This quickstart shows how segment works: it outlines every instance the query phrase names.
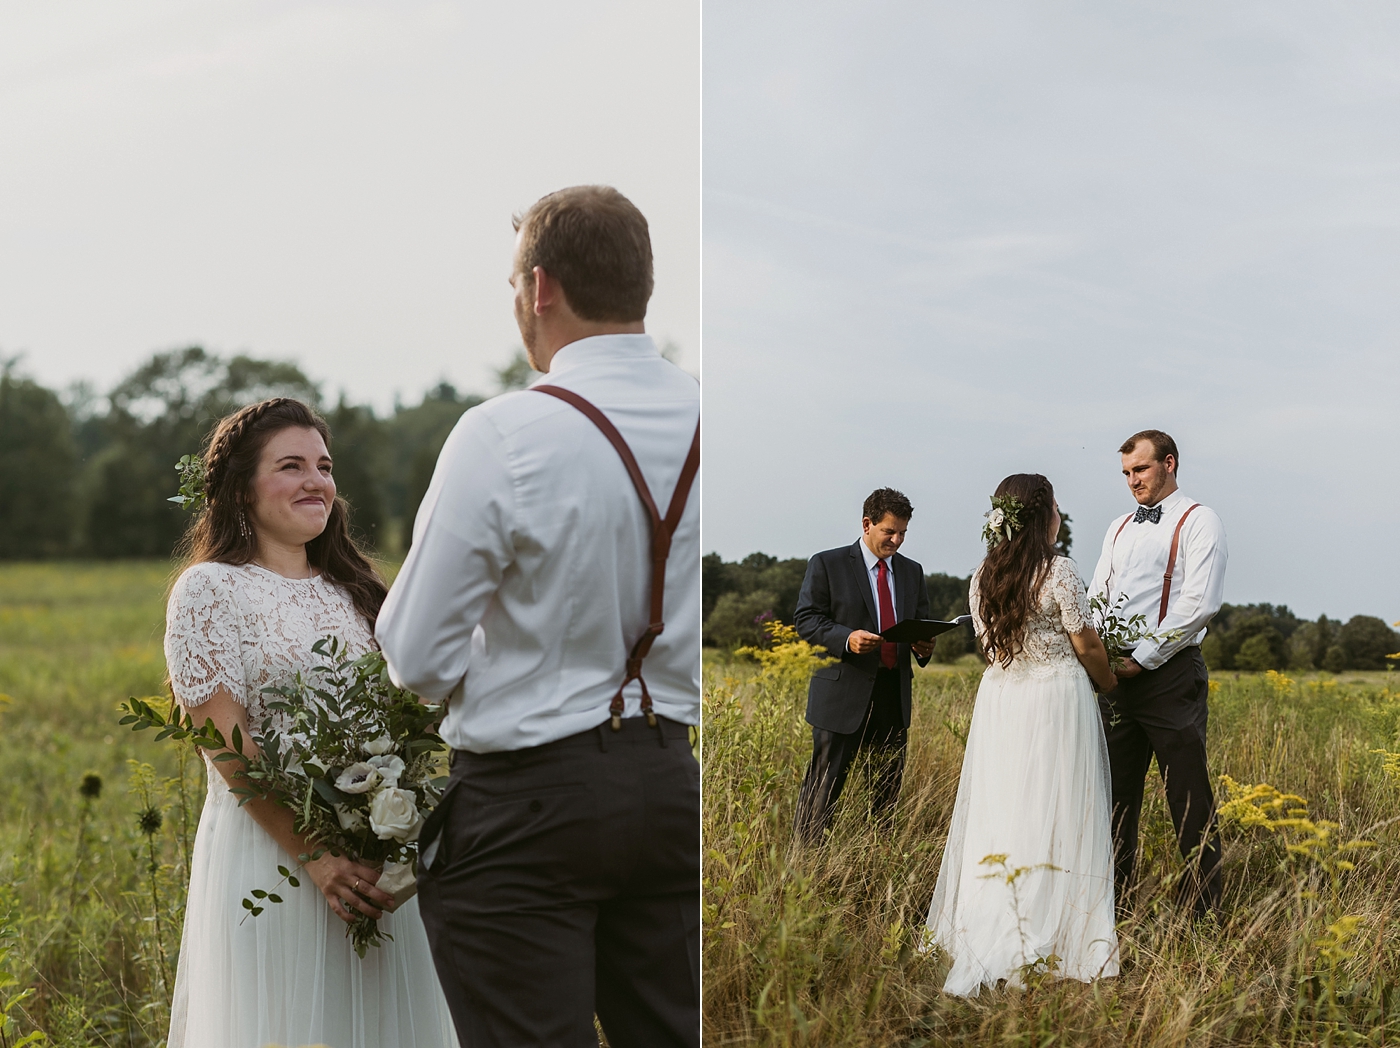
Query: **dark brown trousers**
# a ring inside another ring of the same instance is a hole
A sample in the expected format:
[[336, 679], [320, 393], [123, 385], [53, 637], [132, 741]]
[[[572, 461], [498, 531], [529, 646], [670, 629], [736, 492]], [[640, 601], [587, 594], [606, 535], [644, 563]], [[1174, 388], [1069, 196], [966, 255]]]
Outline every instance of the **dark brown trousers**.
[[660, 728], [649, 728], [643, 718], [627, 718], [616, 734], [606, 726], [528, 750], [487, 754], [456, 753], [445, 797], [422, 830], [423, 847], [440, 836], [439, 848], [419, 877], [421, 911], [438, 972], [461, 1043], [472, 1048], [541, 1047], [596, 1048], [595, 1014], [613, 1048], [696, 1048], [699, 1044], [699, 829], [699, 771], [684, 726], [659, 718]]
[[1154, 754], [1164, 782], [1167, 800], [1181, 854], [1188, 865], [1179, 888], [1179, 901], [1200, 913], [1219, 907], [1221, 895], [1220, 848], [1216, 827], [1215, 807], [1206, 755], [1208, 708], [1208, 672], [1198, 647], [1188, 646], [1158, 668], [1124, 680], [1110, 696], [1099, 698], [1110, 759], [1115, 857], [1115, 896], [1121, 909], [1133, 882], [1145, 779]]
[[813, 755], [800, 790], [795, 823], [795, 834], [806, 843], [819, 843], [830, 822], [851, 768], [861, 756], [870, 783], [872, 813], [881, 819], [891, 817], [901, 788], [907, 743], [898, 671], [881, 669], [878, 673], [866, 716], [860, 728], [854, 733], [839, 733], [813, 726]]

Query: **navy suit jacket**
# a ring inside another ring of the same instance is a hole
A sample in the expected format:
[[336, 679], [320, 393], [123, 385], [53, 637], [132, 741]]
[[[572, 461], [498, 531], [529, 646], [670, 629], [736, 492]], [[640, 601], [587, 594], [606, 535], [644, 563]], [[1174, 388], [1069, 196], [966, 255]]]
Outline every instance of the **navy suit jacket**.
[[[842, 661], [817, 670], [810, 681], [806, 720], [815, 727], [843, 734], [856, 733], [863, 723], [881, 663], [879, 650], [859, 655], [847, 650], [847, 639], [856, 628], [878, 634], [878, 613], [859, 541], [852, 545], [824, 551], [809, 559], [793, 622], [800, 636]], [[926, 578], [919, 564], [896, 552], [890, 559], [894, 582], [896, 621], [930, 617]], [[910, 724], [912, 679], [911, 649], [908, 644], [899, 644], [895, 664], [899, 673], [904, 727]]]

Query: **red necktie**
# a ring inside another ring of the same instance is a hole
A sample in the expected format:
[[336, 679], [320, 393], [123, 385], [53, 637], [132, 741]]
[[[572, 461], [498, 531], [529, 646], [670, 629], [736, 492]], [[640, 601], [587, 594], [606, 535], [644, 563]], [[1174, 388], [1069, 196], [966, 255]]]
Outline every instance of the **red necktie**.
[[[878, 560], [877, 565], [877, 588], [881, 631], [895, 625], [895, 618], [888, 578], [888, 570], [885, 560]], [[896, 662], [897, 644], [885, 641], [881, 646], [881, 660], [886, 669], [894, 669]]]

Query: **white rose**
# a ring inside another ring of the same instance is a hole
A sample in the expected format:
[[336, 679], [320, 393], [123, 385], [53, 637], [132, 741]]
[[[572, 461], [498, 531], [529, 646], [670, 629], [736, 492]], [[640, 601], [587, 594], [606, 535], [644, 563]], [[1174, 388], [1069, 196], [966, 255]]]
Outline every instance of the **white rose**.
[[385, 734], [363, 743], [361, 748], [367, 754], [374, 756], [381, 756], [392, 752], [396, 747], [390, 735]]
[[999, 530], [1005, 522], [1005, 515], [1003, 510], [999, 508], [995, 508], [988, 514], [989, 523], [994, 530]]
[[424, 821], [417, 808], [415, 794], [409, 791], [391, 787], [381, 790], [371, 801], [369, 812], [370, 827], [380, 839], [394, 839], [402, 842], [415, 841]]
[[405, 763], [401, 758], [395, 755], [379, 755], [371, 757], [367, 763], [379, 771], [385, 784], [390, 787], [397, 786], [398, 781], [405, 769]]
[[358, 762], [349, 766], [338, 776], [335, 784], [337, 789], [348, 794], [364, 794], [380, 784], [382, 777], [379, 770], [367, 762]]
[[364, 812], [358, 809], [349, 808], [340, 804], [335, 804], [334, 809], [340, 824], [343, 830], [352, 831], [362, 829], [366, 823], [366, 818]]

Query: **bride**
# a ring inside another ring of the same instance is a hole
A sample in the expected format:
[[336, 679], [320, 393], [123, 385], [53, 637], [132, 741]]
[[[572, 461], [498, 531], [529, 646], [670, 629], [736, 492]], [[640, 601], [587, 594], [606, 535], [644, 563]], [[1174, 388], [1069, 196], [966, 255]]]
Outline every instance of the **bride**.
[[1105, 693], [1117, 685], [1103, 644], [1091, 624], [1083, 584], [1071, 560], [1053, 553], [1061, 519], [1050, 482], [1038, 474], [1008, 476], [998, 487], [983, 535], [990, 550], [970, 583], [970, 604], [976, 630], [989, 661], [976, 698], [949, 835], [927, 923], [930, 942], [942, 948], [953, 962], [943, 990], [959, 996], [976, 996], [982, 986], [1023, 985], [1025, 974], [1034, 971], [1085, 981], [1119, 973], [1114, 920], [1109, 766], [1103, 728], [1090, 677]]
[[[306, 865], [301, 889], [283, 889], [284, 902], [246, 920], [240, 902], [254, 887], [272, 888], [278, 864], [292, 867], [309, 846], [293, 832], [293, 812], [271, 801], [257, 798], [240, 807], [229, 786], [239, 762], [207, 760], [208, 790], [195, 841], [168, 1048], [241, 1048], [318, 1043], [338, 1048], [424, 1048], [457, 1044], [414, 898], [390, 914], [391, 897], [375, 887], [377, 869], [328, 853]], [[226, 738], [236, 725], [245, 736], [267, 716], [262, 691], [321, 661], [309, 649], [321, 637], [335, 633], [354, 654], [371, 648], [374, 621], [386, 593], [385, 585], [349, 535], [346, 504], [336, 496], [325, 421], [297, 400], [277, 398], [244, 408], [220, 422], [205, 454], [207, 504], [184, 541], [187, 566], [172, 589], [167, 612], [165, 651], [173, 696], [200, 721], [210, 717]], [[357, 958], [344, 928], [355, 910], [376, 918], [393, 939]]]

